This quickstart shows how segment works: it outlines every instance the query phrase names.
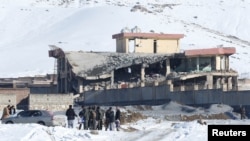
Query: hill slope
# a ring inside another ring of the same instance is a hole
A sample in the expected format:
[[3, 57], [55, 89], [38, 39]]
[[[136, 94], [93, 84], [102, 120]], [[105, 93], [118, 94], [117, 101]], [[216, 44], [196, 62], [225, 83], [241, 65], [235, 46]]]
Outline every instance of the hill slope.
[[250, 9], [250, 2], [244, 1], [235, 2], [233, 1], [223, 1], [213, 0], [209, 1], [203, 0], [198, 1], [192, 0], [171, 0], [167, 1], [161, 0], [143, 0], [139, 1], [133, 0], [114, 0], [112, 1], [106, 0], [13, 0], [1, 0], [0, 9], [0, 36], [1, 40], [0, 45], [0, 55], [2, 59], [0, 61], [0, 77], [10, 77], [31, 76], [41, 74], [54, 73], [54, 58], [48, 58], [49, 45], [56, 45], [64, 50], [103, 51], [115, 51], [115, 41], [112, 37], [112, 35], [120, 32], [122, 28], [126, 27], [131, 28], [138, 26], [144, 32], [152, 31], [159, 33], [182, 33], [186, 35], [181, 41], [180, 47], [184, 49], [218, 47], [222, 46], [229, 47], [236, 47], [237, 54], [231, 56], [230, 61], [231, 68], [239, 72], [240, 77], [250, 77], [249, 71], [245, 69], [245, 66], [250, 63], [248, 50], [250, 43], [248, 40], [250, 35], [250, 28], [247, 27], [250, 25], [250, 20], [245, 13], [249, 13]]

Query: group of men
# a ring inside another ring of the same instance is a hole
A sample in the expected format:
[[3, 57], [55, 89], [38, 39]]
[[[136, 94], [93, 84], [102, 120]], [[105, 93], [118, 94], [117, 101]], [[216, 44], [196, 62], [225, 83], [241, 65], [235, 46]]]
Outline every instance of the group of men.
[[107, 131], [108, 129], [112, 131], [113, 129], [114, 131], [115, 127], [118, 132], [120, 129], [120, 124], [121, 118], [120, 120], [121, 114], [120, 110], [117, 106], [116, 109], [115, 113], [112, 108], [113, 107], [109, 107], [109, 108], [110, 109], [106, 110], [105, 115], [105, 130]]
[[2, 115], [1, 120], [10, 116], [10, 115], [14, 115], [16, 112], [15, 106], [13, 105], [7, 105], [7, 106], [3, 108], [3, 112]]
[[119, 108], [117, 106], [115, 112], [110, 106], [105, 112], [105, 110], [100, 108], [100, 106], [87, 106], [89, 107], [82, 106], [82, 107], [81, 111], [77, 115], [72, 107], [72, 105], [70, 105], [66, 112], [66, 114], [68, 122], [68, 128], [73, 128], [75, 117], [79, 118], [78, 119], [79, 126], [78, 128], [80, 131], [83, 127], [84, 130], [102, 130], [104, 125], [106, 131], [109, 130], [111, 131], [116, 129], [118, 132], [120, 129], [120, 121], [121, 113]]

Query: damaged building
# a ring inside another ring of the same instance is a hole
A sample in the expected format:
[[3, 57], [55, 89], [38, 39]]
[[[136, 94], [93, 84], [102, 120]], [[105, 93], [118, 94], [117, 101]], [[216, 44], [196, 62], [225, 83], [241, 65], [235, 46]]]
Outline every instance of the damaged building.
[[181, 34], [143, 33], [137, 31], [140, 29], [133, 29], [137, 32], [128, 32], [124, 30], [120, 33], [113, 35], [112, 38], [116, 40], [116, 52], [97, 52], [75, 51], [64, 51], [60, 48], [52, 45], [49, 51], [49, 57], [53, 57], [56, 59], [57, 73], [57, 89], [59, 93], [67, 93], [82, 94], [86, 92], [117, 89], [129, 89], [139, 87], [153, 87], [163, 85], [168, 85], [171, 91], [184, 91], [208, 89], [222, 89], [225, 91], [237, 90], [237, 81], [238, 73], [230, 69], [229, 64], [229, 57], [237, 51], [234, 47], [228, 47], [197, 49], [180, 51], [180, 40], [185, 35]]

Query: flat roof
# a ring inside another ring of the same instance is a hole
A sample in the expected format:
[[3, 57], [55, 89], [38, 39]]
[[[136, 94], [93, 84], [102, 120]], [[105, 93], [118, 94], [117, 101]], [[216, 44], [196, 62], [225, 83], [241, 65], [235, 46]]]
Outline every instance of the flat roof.
[[185, 56], [199, 56], [214, 55], [231, 55], [236, 53], [236, 49], [233, 47], [219, 47], [217, 48], [213, 48], [199, 49], [185, 50]]
[[159, 39], [179, 39], [184, 37], [184, 34], [170, 34], [154, 33], [118, 33], [120, 34], [116, 34], [112, 35], [112, 39], [121, 38], [144, 38]]

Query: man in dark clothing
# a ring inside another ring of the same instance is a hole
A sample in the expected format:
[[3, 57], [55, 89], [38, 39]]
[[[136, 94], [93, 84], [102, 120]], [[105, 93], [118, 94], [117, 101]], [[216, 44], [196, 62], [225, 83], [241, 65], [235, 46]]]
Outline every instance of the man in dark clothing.
[[115, 113], [112, 109], [112, 107], [110, 107], [109, 118], [109, 122], [108, 126], [110, 130], [110, 131], [114, 130], [115, 118]]
[[9, 111], [10, 115], [12, 115], [16, 114], [16, 110], [13, 104], [11, 107], [10, 105]]
[[83, 124], [84, 126], [85, 121], [85, 117], [84, 117], [86, 110], [84, 106], [82, 106], [82, 110], [80, 111], [78, 115], [79, 115], [79, 129], [80, 131]]
[[99, 106], [98, 106], [96, 110], [96, 121], [97, 125], [96, 129], [98, 130], [102, 130], [103, 122], [103, 115], [104, 115], [102, 110], [101, 110]]
[[69, 107], [66, 111], [66, 113], [68, 124], [68, 128], [73, 128], [74, 126], [74, 121], [76, 116], [77, 118], [77, 116], [73, 108], [72, 109], [72, 105], [69, 105]]
[[116, 127], [117, 131], [119, 131], [120, 125], [120, 117], [121, 113], [119, 108], [117, 107], [116, 106], [115, 120]]
[[109, 122], [110, 117], [111, 107], [107, 110], [106, 109], [105, 116], [105, 128], [106, 132], [109, 126], [109, 124], [110, 120]]
[[241, 109], [241, 119], [246, 119], [246, 114], [245, 107], [242, 106]]
[[90, 107], [86, 108], [86, 110], [84, 116], [85, 120], [84, 125], [84, 130], [88, 130], [89, 128], [89, 115]]
[[89, 128], [92, 130], [96, 130], [96, 111], [95, 106], [94, 106], [90, 108], [89, 115]]

